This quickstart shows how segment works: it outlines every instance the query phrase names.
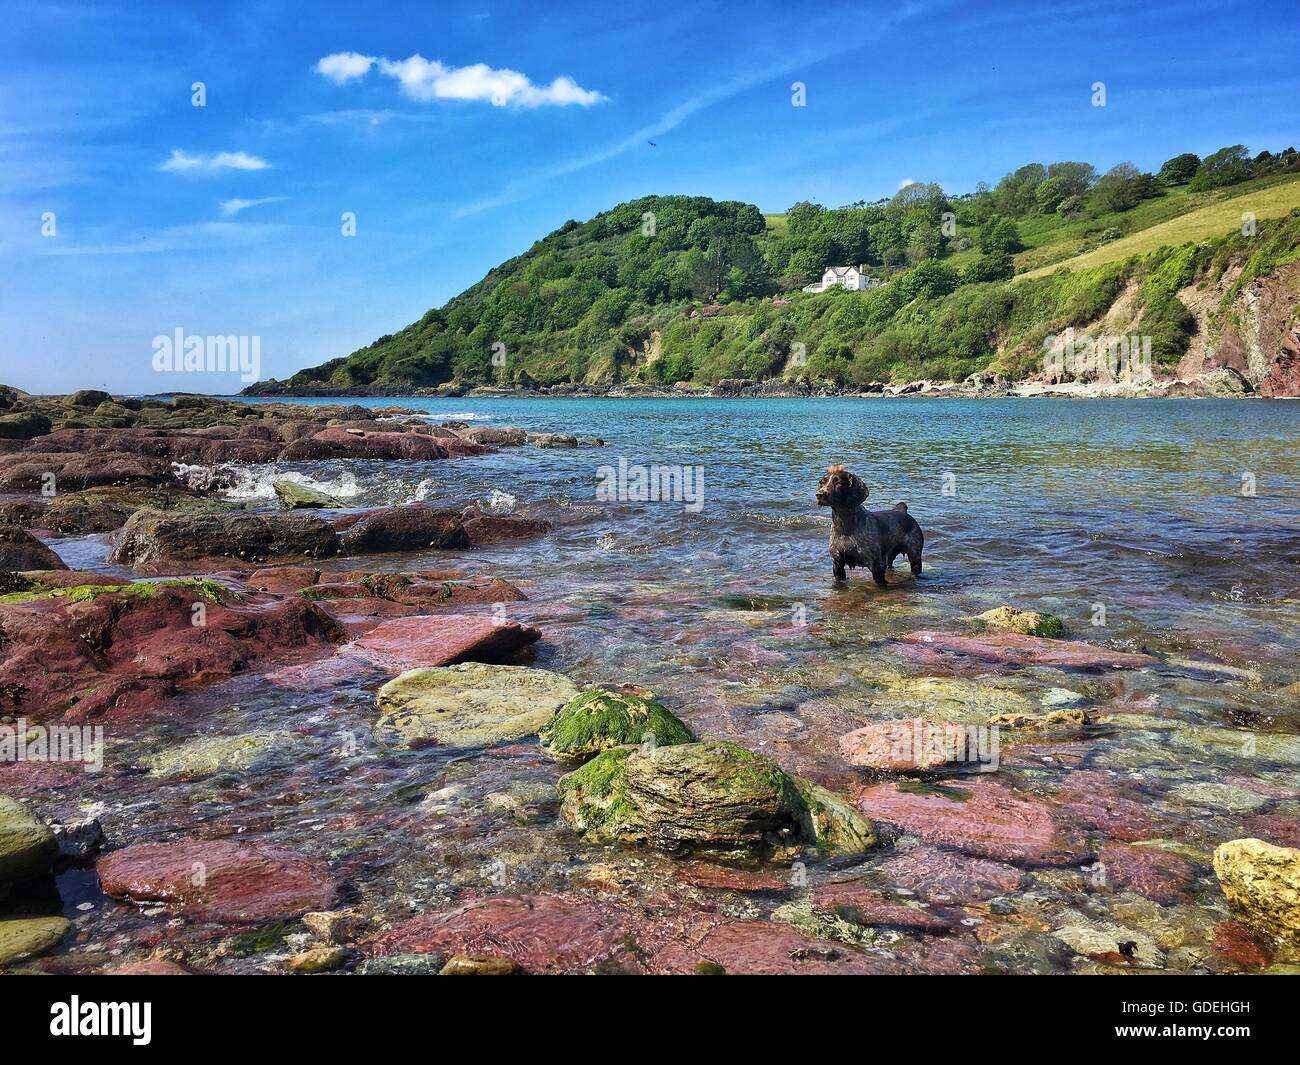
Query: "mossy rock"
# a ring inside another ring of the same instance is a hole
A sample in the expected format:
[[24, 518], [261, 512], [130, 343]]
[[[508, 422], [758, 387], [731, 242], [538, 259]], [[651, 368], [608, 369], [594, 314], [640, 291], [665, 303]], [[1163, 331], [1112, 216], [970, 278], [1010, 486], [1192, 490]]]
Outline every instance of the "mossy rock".
[[1022, 610], [1008, 606], [1002, 606], [978, 615], [974, 620], [984, 627], [998, 631], [1048, 638], [1061, 638], [1064, 634], [1064, 624], [1058, 616], [1048, 613]]
[[278, 478], [273, 482], [272, 487], [281, 505], [288, 509], [331, 508], [343, 507], [343, 503], [336, 498], [287, 478]]
[[1255, 838], [1228, 841], [1216, 849], [1213, 860], [1214, 870], [1230, 906], [1242, 921], [1271, 939], [1277, 945], [1278, 961], [1300, 961], [1300, 849], [1276, 846]]
[[562, 707], [539, 732], [543, 749], [557, 758], [585, 760], [613, 747], [650, 742], [657, 747], [693, 742], [694, 736], [681, 721], [661, 704], [635, 694], [597, 690], [582, 693]]
[[875, 839], [870, 825], [828, 793], [796, 781], [768, 759], [733, 744], [707, 741], [657, 747], [650, 752], [631, 746], [608, 749], [559, 781], [561, 812], [568, 824], [587, 841], [647, 847], [673, 857], [690, 857], [746, 866], [792, 861], [804, 844], [824, 844], [830, 851], [860, 847]]
[[373, 729], [378, 742], [400, 749], [435, 744], [453, 747], [485, 747], [534, 735], [553, 717], [555, 711], [578, 695], [578, 689], [566, 678], [553, 672], [529, 667], [467, 663], [451, 666], [414, 669], [400, 675], [380, 688], [377, 700], [380, 716]]
[[44, 954], [59, 944], [71, 926], [68, 920], [60, 916], [0, 918], [0, 966]]
[[57, 843], [52, 833], [25, 805], [6, 795], [0, 795], [0, 894], [9, 885], [42, 876], [49, 871], [58, 853]]
[[61, 599], [69, 603], [84, 602], [106, 594], [116, 594], [131, 599], [154, 599], [164, 587], [188, 588], [207, 601], [220, 604], [235, 594], [220, 583], [204, 578], [182, 578], [161, 581], [143, 581], [125, 584], [87, 584], [52, 587], [37, 581], [27, 590], [0, 596], [0, 605], [24, 603], [44, 599]]
[[805, 835], [812, 840], [819, 849], [831, 855], [846, 856], [861, 855], [877, 845], [877, 837], [873, 823], [847, 802], [826, 789], [809, 781], [795, 777], [795, 782], [805, 803], [807, 814], [805, 825]]

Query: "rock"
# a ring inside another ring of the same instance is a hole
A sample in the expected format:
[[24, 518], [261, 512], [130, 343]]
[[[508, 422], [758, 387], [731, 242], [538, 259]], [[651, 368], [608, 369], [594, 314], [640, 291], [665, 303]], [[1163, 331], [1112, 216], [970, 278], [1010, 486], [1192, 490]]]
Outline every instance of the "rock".
[[967, 726], [984, 724], [991, 712], [1026, 713], [1035, 710], [1035, 704], [1020, 692], [983, 681], [954, 676], [921, 676], [897, 678], [891, 681], [886, 689], [871, 698], [871, 711], [883, 717], [919, 717], [932, 722]]
[[[175, 474], [170, 461], [159, 458], [143, 457], [127, 453], [90, 450], [77, 452], [37, 452], [29, 449], [0, 457], [0, 488], [10, 491], [39, 491], [51, 478], [60, 491], [79, 490], [98, 486], [121, 485], [162, 485], [175, 483]], [[44, 436], [39, 442], [50, 439]]]
[[325, 862], [261, 844], [223, 840], [136, 844], [102, 857], [97, 865], [102, 888], [111, 897], [139, 903], [159, 903], [193, 920], [239, 923], [267, 922], [295, 917], [310, 910], [329, 910], [335, 898], [335, 888]]
[[422, 976], [439, 974], [444, 963], [443, 956], [431, 953], [408, 953], [369, 958], [362, 962], [356, 970], [360, 975], [413, 975]]
[[471, 546], [480, 546], [531, 538], [544, 535], [552, 529], [551, 523], [540, 519], [490, 514], [471, 508], [462, 514], [464, 529]]
[[840, 753], [850, 765], [863, 766], [890, 772], [908, 772], [925, 771], [968, 763], [973, 760], [968, 754], [968, 732], [966, 728], [948, 723], [929, 723], [919, 718], [876, 723], [839, 737]]
[[497, 447], [504, 446], [521, 446], [527, 443], [527, 433], [522, 429], [514, 427], [475, 426], [459, 430], [459, 435], [464, 439], [473, 443]]
[[988, 719], [987, 725], [991, 727], [1046, 732], [1075, 732], [1083, 729], [1090, 723], [1087, 715], [1082, 709], [1071, 708], [1054, 710], [1040, 714], [1027, 714], [1013, 713], [995, 714]]
[[525, 970], [510, 958], [495, 956], [478, 956], [456, 955], [448, 959], [440, 971], [440, 975], [521, 975]]
[[318, 516], [305, 514], [260, 514], [245, 512], [177, 515], [142, 509], [132, 516], [123, 528], [117, 545], [109, 556], [109, 561], [137, 567], [159, 563], [220, 557], [250, 562], [263, 562], [278, 559], [326, 558], [338, 553], [338, 536], [329, 524]]
[[1063, 635], [1064, 627], [1060, 618], [1053, 614], [1022, 610], [1004, 605], [977, 616], [974, 620], [987, 628], [1003, 632], [1016, 633], [1035, 637], [1056, 638]]
[[818, 886], [809, 894], [810, 909], [815, 914], [832, 914], [855, 925], [865, 927], [889, 927], [934, 934], [948, 933], [957, 925], [957, 918], [950, 913], [946, 914], [911, 903], [893, 899], [877, 889], [858, 881], [839, 881]]
[[26, 508], [20, 519], [14, 522], [30, 529], [40, 529], [66, 536], [113, 531], [122, 527], [135, 511], [142, 508], [186, 512], [212, 512], [230, 510], [229, 505], [219, 500], [197, 497], [166, 488], [100, 486], [77, 491], [61, 492], [46, 504], [10, 504], [6, 506]]
[[1215, 781], [1202, 781], [1176, 785], [1170, 791], [1170, 795], [1182, 802], [1219, 812], [1238, 814], [1252, 813], [1269, 803], [1268, 797], [1243, 787]]
[[0, 525], [0, 570], [24, 571], [39, 570], [60, 570], [68, 568], [61, 558], [50, 548], [21, 528], [14, 525]]
[[334, 497], [290, 479], [281, 477], [273, 481], [272, 488], [281, 504], [287, 509], [336, 508], [344, 505]]
[[324, 945], [318, 945], [297, 953], [290, 957], [287, 964], [294, 972], [310, 973], [325, 972], [339, 967], [347, 961], [349, 953], [341, 947]]
[[1033, 865], [1079, 864], [1088, 856], [1088, 849], [1076, 830], [1053, 817], [1050, 807], [1016, 795], [1004, 786], [983, 778], [969, 778], [959, 785], [943, 786], [885, 784], [859, 789], [855, 794], [855, 805], [872, 819], [891, 822], [929, 843], [947, 846], [973, 856]]
[[[768, 759], [731, 744], [710, 741], [659, 747], [647, 753], [631, 746], [609, 749], [559, 781], [561, 815], [587, 841], [646, 846], [673, 857], [692, 857], [753, 867], [765, 861], [791, 861], [803, 842], [817, 842], [810, 810], [795, 781]], [[829, 849], [873, 836], [869, 824], [843, 819], [829, 803], [818, 815], [829, 829], [824, 840]]]
[[366, 923], [360, 915], [350, 909], [337, 911], [312, 911], [303, 915], [302, 922], [316, 937], [332, 944], [340, 945], [354, 940], [366, 928]]
[[470, 541], [458, 511], [421, 504], [381, 509], [364, 515], [347, 529], [339, 540], [342, 554], [360, 554], [438, 549], [459, 549], [469, 547]]
[[104, 391], [93, 389], [83, 389], [70, 394], [67, 398], [68, 404], [75, 407], [82, 407], [91, 409], [96, 408], [102, 403], [112, 401], [112, 396]]
[[1145, 655], [1111, 651], [1091, 644], [1007, 633], [976, 637], [971, 637], [931, 631], [920, 631], [905, 635], [901, 641], [917, 648], [923, 658], [936, 657], [940, 661], [944, 654], [958, 655], [997, 665], [1026, 666], [1051, 666], [1079, 669], [1144, 668], [1157, 664], [1155, 659]]
[[1131, 890], [1162, 904], [1178, 901], [1195, 884], [1196, 871], [1190, 862], [1178, 855], [1157, 849], [1109, 841], [1099, 851], [1098, 862], [1106, 884], [1122, 890]]
[[0, 415], [0, 439], [27, 440], [47, 434], [51, 427], [50, 419], [38, 413], [28, 411]]
[[805, 838], [812, 840], [818, 848], [835, 855], [858, 856], [876, 846], [877, 840], [874, 825], [846, 801], [825, 788], [799, 778], [793, 778], [807, 809], [803, 826]]
[[155, 959], [128, 964], [108, 971], [105, 975], [130, 976], [183, 976], [196, 975], [194, 971], [182, 965], [167, 959]]
[[576, 436], [563, 433], [527, 433], [528, 442], [536, 447], [546, 449], [571, 449], [579, 447], [579, 442]]
[[220, 772], [243, 771], [255, 765], [272, 751], [283, 748], [298, 738], [291, 732], [224, 736], [202, 736], [152, 756], [145, 763], [151, 776], [195, 779]]
[[97, 818], [84, 818], [79, 820], [64, 822], [51, 822], [50, 828], [56, 840], [59, 856], [77, 862], [81, 862], [96, 855], [104, 843], [106, 838], [101, 824]]
[[642, 743], [648, 739], [655, 747], [691, 742], [694, 738], [689, 729], [674, 715], [659, 703], [630, 693], [598, 690], [582, 693], [561, 708], [541, 729], [539, 734], [543, 748], [556, 758], [584, 760], [612, 747]]
[[6, 795], [0, 795], [0, 895], [10, 885], [39, 877], [48, 873], [58, 855], [58, 846], [54, 835], [48, 827], [34, 816], [25, 805]]
[[283, 462], [337, 458], [353, 458], [422, 461], [448, 458], [448, 451], [433, 437], [422, 433], [371, 431], [334, 426], [322, 430], [307, 438], [300, 438], [285, 446], [278, 454], [279, 460]]
[[1210, 369], [1200, 374], [1196, 380], [1203, 394], [1210, 397], [1238, 397], [1251, 394], [1254, 390], [1247, 379], [1238, 371], [1229, 367], [1222, 366]]
[[1274, 846], [1258, 839], [1247, 838], [1233, 840], [1220, 845], [1214, 853], [1213, 867], [1228, 903], [1244, 923], [1276, 942], [1285, 954], [1284, 960], [1300, 960], [1300, 849]]
[[480, 616], [459, 614], [442, 617], [421, 616], [398, 618], [383, 622], [355, 641], [350, 648], [395, 671], [411, 670], [420, 667], [445, 666], [464, 661], [496, 662], [539, 640], [541, 633], [539, 629], [512, 621]]
[[12, 917], [0, 918], [0, 967], [29, 958], [40, 956], [52, 949], [60, 943], [71, 927], [70, 922], [61, 916], [44, 916], [40, 917]]
[[405, 748], [433, 743], [451, 747], [483, 747], [534, 735], [558, 709], [579, 694], [576, 686], [557, 673], [524, 667], [466, 663], [444, 667], [410, 670], [381, 687], [377, 701], [381, 715], [373, 730], [379, 743]]
[[896, 852], [884, 861], [872, 867], [874, 873], [889, 883], [914, 892], [921, 897], [937, 903], [961, 903], [986, 900], [1018, 891], [1026, 881], [1026, 874], [1022, 870], [1010, 865], [923, 845], [918, 845]]
[[1137, 965], [1150, 968], [1162, 968], [1164, 963], [1164, 953], [1154, 941], [1143, 933], [1112, 922], [1089, 922], [1082, 919], [1054, 930], [1050, 934], [1065, 944], [1078, 954], [1117, 965]]

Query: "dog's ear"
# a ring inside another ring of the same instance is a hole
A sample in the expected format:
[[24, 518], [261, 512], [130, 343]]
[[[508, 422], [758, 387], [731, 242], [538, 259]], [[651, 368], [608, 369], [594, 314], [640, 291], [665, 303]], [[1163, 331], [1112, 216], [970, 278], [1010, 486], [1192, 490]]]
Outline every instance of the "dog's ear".
[[849, 474], [849, 482], [847, 492], [850, 505], [859, 505], [865, 501], [869, 494], [868, 488], [862, 480], [855, 474]]

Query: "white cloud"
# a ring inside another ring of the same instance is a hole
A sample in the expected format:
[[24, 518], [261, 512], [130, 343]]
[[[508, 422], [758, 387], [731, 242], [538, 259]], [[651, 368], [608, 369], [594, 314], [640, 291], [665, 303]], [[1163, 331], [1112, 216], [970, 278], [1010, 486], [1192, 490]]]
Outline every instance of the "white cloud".
[[242, 151], [194, 155], [178, 149], [173, 149], [170, 158], [161, 164], [159, 169], [165, 172], [178, 173], [211, 173], [226, 169], [249, 171], [265, 170], [269, 165], [264, 159]]
[[316, 72], [339, 85], [365, 76], [376, 61], [374, 57], [365, 56], [354, 52], [340, 52], [323, 57], [313, 68]]
[[250, 199], [233, 198], [225, 200], [219, 202], [219, 208], [224, 216], [231, 217], [248, 208], [276, 202], [280, 202], [288, 198], [281, 196]]
[[489, 102], [496, 107], [589, 106], [606, 100], [602, 93], [584, 89], [568, 76], [557, 77], [546, 85], [538, 85], [522, 73], [508, 69], [496, 69], [482, 63], [459, 67], [448, 66], [437, 60], [427, 60], [418, 53], [399, 61], [350, 53], [336, 53], [319, 61], [313, 69], [339, 84], [364, 76], [375, 63], [383, 74], [398, 81], [407, 97], [424, 102], [440, 99]]
[[915, 180], [909, 177], [910, 178], [905, 178], [900, 181], [897, 187], [899, 191], [911, 185], [916, 184]]

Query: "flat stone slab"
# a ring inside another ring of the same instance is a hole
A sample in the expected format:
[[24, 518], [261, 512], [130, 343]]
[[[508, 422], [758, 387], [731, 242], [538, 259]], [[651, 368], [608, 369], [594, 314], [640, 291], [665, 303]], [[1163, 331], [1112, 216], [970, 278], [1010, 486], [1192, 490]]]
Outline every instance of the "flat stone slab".
[[475, 615], [401, 617], [384, 621], [345, 648], [380, 664], [398, 670], [443, 666], [465, 661], [495, 662], [538, 640], [542, 635], [540, 629], [513, 621]]

